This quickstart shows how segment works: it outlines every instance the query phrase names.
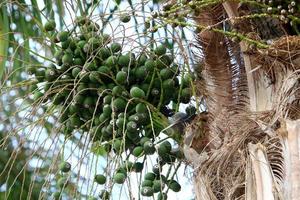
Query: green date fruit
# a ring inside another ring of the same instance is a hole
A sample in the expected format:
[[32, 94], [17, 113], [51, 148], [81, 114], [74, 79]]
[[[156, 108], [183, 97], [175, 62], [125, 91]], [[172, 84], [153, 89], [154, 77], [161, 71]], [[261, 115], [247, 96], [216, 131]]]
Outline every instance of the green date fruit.
[[46, 22], [44, 26], [44, 29], [47, 31], [53, 31], [55, 29], [56, 25], [56, 24], [54, 20], [50, 20]]
[[130, 89], [130, 93], [131, 97], [136, 98], [140, 98], [142, 99], [146, 97], [144, 96], [146, 96], [144, 91], [141, 89], [137, 87], [133, 87]]
[[123, 184], [124, 183], [126, 179], [126, 175], [123, 173], [116, 173], [113, 177], [114, 182], [118, 184]]
[[105, 184], [106, 180], [106, 177], [105, 176], [101, 174], [97, 174], [97, 176], [96, 174], [94, 179], [95, 181], [96, 182], [101, 185], [104, 184]]
[[71, 169], [71, 164], [68, 162], [62, 162], [59, 166], [59, 167], [62, 172], [66, 172], [65, 173], [70, 171]]

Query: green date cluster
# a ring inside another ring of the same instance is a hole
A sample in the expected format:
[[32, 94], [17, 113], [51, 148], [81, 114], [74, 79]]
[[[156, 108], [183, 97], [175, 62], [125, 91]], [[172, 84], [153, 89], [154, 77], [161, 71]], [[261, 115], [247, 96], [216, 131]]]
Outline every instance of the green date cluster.
[[[188, 74], [183, 75], [178, 65], [174, 62], [174, 58], [164, 44], [154, 44], [152, 48], [143, 48], [143, 52], [123, 51], [123, 44], [113, 41], [110, 35], [103, 33], [98, 24], [82, 17], [77, 17], [76, 23], [72, 29], [59, 32], [55, 32], [55, 21], [49, 21], [44, 26], [45, 31], [51, 35], [50, 40], [55, 47], [54, 62], [48, 67], [34, 66], [28, 67], [28, 73], [33, 74], [37, 81], [42, 87], [33, 86], [34, 98], [36, 102], [47, 102], [59, 110], [58, 118], [64, 128], [63, 133], [70, 136], [74, 131], [88, 132], [94, 142], [106, 145], [106, 149], [118, 155], [127, 152], [135, 158], [151, 155], [157, 153], [159, 158], [157, 163], [153, 167], [153, 172], [145, 174], [141, 190], [142, 196], [151, 196], [155, 193], [159, 193], [159, 199], [166, 199], [166, 195], [162, 190], [166, 187], [176, 192], [180, 191], [180, 185], [172, 178], [165, 177], [161, 172], [161, 168], [166, 164], [171, 164], [183, 158], [182, 151], [173, 149], [171, 143], [167, 141], [157, 143], [156, 139], [163, 127], [155, 125], [153, 113], [158, 113], [166, 118], [171, 117], [174, 113], [174, 107], [182, 103], [189, 103], [192, 95], [190, 85], [194, 79]], [[115, 184], [124, 184], [129, 172], [141, 173], [144, 167], [144, 162], [128, 162], [118, 168], [112, 178]], [[107, 184], [106, 175], [97, 174], [94, 181], [100, 184]], [[109, 199], [109, 192], [105, 190], [102, 195], [102, 199]]]

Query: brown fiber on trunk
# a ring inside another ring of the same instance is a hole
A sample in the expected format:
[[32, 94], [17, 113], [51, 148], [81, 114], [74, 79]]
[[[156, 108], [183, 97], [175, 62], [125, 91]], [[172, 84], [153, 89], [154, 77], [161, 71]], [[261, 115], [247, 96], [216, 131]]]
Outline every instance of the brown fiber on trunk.
[[[263, 30], [257, 31], [257, 27], [263, 28], [259, 25], [257, 20], [244, 20], [240, 21], [233, 19], [239, 15], [251, 13], [251, 8], [239, 7], [236, 3], [226, 2], [222, 5], [218, 5], [202, 11], [200, 15], [195, 17], [195, 21], [201, 26], [207, 26], [197, 36], [202, 54], [203, 70], [199, 76], [201, 78], [196, 84], [198, 95], [203, 95], [207, 108], [207, 121], [203, 119], [203, 112], [186, 128], [186, 133], [194, 135], [194, 139], [189, 146], [198, 152], [199, 160], [194, 161], [195, 175], [195, 189], [197, 199], [252, 199], [265, 198], [262, 194], [249, 194], [260, 191], [266, 195], [271, 192], [272, 199], [290, 199], [287, 197], [297, 194], [299, 183], [294, 178], [292, 187], [295, 192], [286, 191], [285, 184], [286, 178], [285, 174], [287, 169], [293, 169], [296, 177], [300, 172], [296, 165], [286, 167], [286, 157], [293, 155], [293, 152], [287, 152], [284, 140], [289, 134], [281, 135], [279, 131], [287, 119], [299, 119], [300, 115], [299, 71], [300, 67], [300, 36], [283, 36], [282, 28], [277, 19], [267, 26], [275, 26], [273, 36]], [[226, 15], [231, 18], [230, 23], [226, 26], [238, 27], [238, 31], [255, 40], [260, 41], [265, 34], [272, 39], [272, 44], [266, 49], [249, 48], [250, 44], [244, 41], [238, 43], [233, 41], [222, 34], [214, 31], [211, 27], [223, 29], [225, 25], [221, 21], [225, 19]], [[265, 177], [258, 175], [267, 169], [269, 174], [268, 179], [258, 180]], [[266, 159], [266, 166], [259, 165], [256, 159]], [[292, 156], [292, 162], [296, 164], [298, 156]], [[256, 149], [260, 152], [252, 158], [252, 153]], [[264, 187], [264, 182], [273, 185], [272, 187]], [[296, 150], [295, 144], [290, 142], [290, 146]], [[296, 132], [291, 128], [289, 132]], [[253, 145], [249, 150], [249, 144]], [[249, 26], [244, 25], [249, 22]], [[272, 190], [273, 186], [277, 189]]]

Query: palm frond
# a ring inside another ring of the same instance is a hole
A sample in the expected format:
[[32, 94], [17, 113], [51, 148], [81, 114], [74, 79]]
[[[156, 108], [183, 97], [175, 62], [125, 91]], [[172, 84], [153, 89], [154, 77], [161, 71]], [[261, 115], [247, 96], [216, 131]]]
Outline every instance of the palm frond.
[[7, 11], [6, 9], [7, 9], [5, 5], [3, 5], [2, 7], [1, 5], [0, 20], [0, 59], [0, 81], [1, 79], [6, 67], [7, 58], [9, 45], [9, 23]]

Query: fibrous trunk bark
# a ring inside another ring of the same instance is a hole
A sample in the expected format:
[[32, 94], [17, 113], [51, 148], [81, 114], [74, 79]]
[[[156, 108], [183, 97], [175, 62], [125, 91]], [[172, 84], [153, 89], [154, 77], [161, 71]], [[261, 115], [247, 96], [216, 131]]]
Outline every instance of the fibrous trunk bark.
[[[195, 19], [199, 25], [211, 27], [198, 34], [199, 43], [203, 54], [203, 72], [199, 75], [203, 78], [197, 83], [198, 93], [206, 97], [208, 120], [203, 124], [202, 117], [195, 118], [194, 122], [186, 129], [187, 135], [194, 135], [194, 141], [185, 148], [193, 149], [187, 152], [198, 153], [199, 159], [189, 159], [195, 169], [195, 184], [196, 198], [200, 200], [220, 199], [283, 200], [292, 200], [299, 199], [300, 193], [300, 129], [299, 98], [300, 36], [274, 38], [273, 43], [269, 48], [262, 50], [249, 50], [249, 44], [243, 41], [235, 43], [223, 35], [215, 32], [211, 29], [223, 19], [224, 13], [228, 16], [233, 27], [238, 26], [246, 37], [251, 30], [240, 25], [243, 22], [234, 19], [239, 16], [239, 5], [231, 2], [226, 2], [209, 10], [204, 11]], [[197, 154], [189, 157], [196, 158]], [[236, 60], [236, 63], [232, 63], [232, 59]]]

